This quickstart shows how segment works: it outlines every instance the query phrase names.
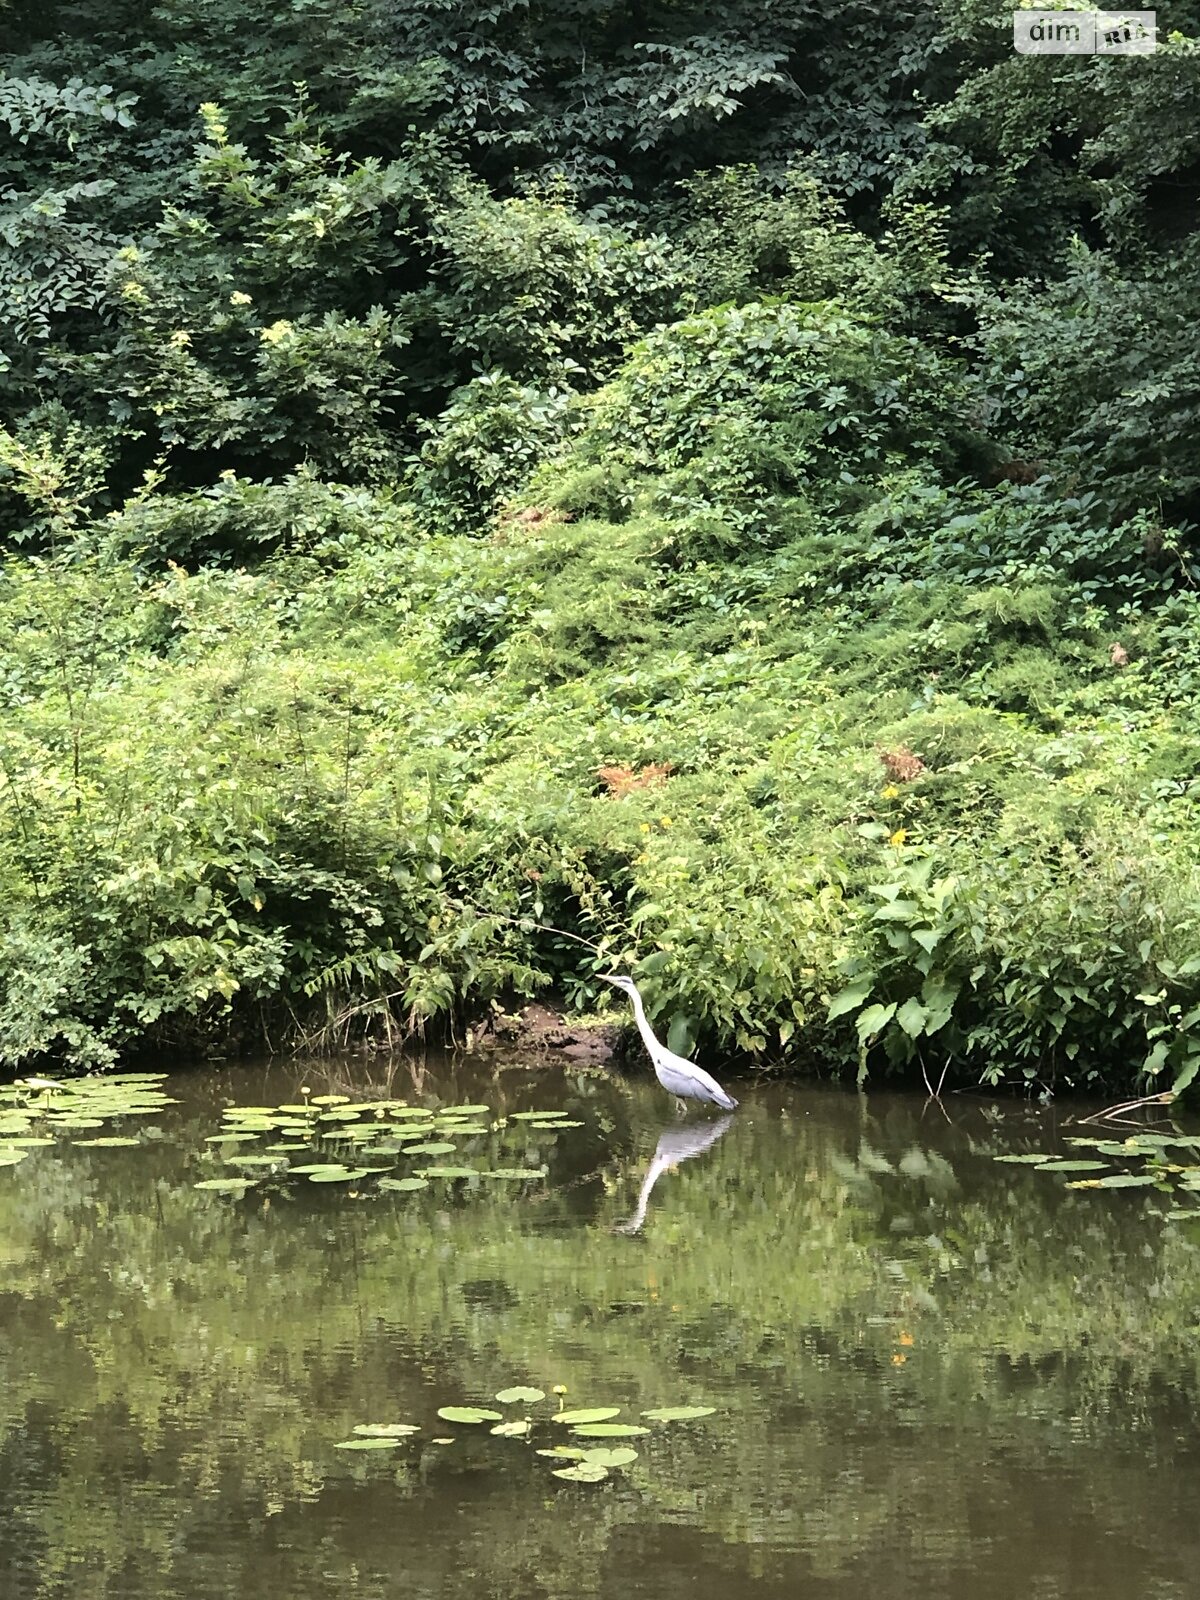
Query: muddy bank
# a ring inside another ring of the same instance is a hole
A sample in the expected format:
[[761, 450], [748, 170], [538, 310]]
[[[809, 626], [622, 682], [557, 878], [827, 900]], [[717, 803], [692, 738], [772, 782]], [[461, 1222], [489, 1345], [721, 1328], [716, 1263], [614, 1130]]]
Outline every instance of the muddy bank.
[[596, 1065], [611, 1062], [619, 1055], [623, 1030], [620, 1025], [565, 1018], [559, 1011], [545, 1004], [534, 1002], [513, 1012], [497, 1011], [476, 1035], [474, 1041], [477, 1048], [505, 1047], [539, 1052], [579, 1064]]

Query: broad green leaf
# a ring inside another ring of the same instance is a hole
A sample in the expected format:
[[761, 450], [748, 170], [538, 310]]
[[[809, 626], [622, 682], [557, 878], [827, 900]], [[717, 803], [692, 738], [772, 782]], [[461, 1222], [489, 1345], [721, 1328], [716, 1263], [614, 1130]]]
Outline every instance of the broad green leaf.
[[881, 1031], [896, 1013], [897, 1007], [896, 1002], [887, 1005], [875, 1004], [863, 1011], [856, 1020], [856, 1027], [860, 1043], [864, 1044]]
[[651, 1430], [636, 1424], [629, 1424], [608, 1422], [574, 1426], [572, 1432], [579, 1438], [617, 1438], [647, 1435]]
[[556, 1423], [569, 1426], [602, 1422], [620, 1414], [620, 1407], [594, 1407], [560, 1412], [551, 1419]]
[[588, 1464], [612, 1469], [628, 1465], [638, 1459], [638, 1452], [630, 1447], [600, 1448], [587, 1449], [581, 1459]]
[[444, 1420], [465, 1424], [477, 1424], [487, 1422], [500, 1422], [504, 1420], [502, 1414], [482, 1407], [464, 1406], [447, 1406], [438, 1409], [437, 1415]]
[[1154, 1174], [1135, 1174], [1123, 1173], [1099, 1178], [1078, 1180], [1067, 1184], [1068, 1188], [1110, 1189], [1118, 1188], [1143, 1187], [1153, 1185], [1162, 1181]]
[[666, 1422], [672, 1421], [693, 1420], [715, 1414], [716, 1407], [701, 1405], [681, 1406], [656, 1408], [642, 1412], [642, 1416], [654, 1420]]
[[928, 1012], [918, 1001], [910, 997], [901, 1005], [896, 1013], [896, 1020], [906, 1035], [913, 1039], [921, 1035], [928, 1019]]
[[575, 1466], [553, 1470], [553, 1476], [574, 1483], [596, 1483], [608, 1478], [608, 1471], [606, 1467], [591, 1464], [585, 1461]]
[[1064, 1159], [1046, 1161], [1039, 1167], [1038, 1171], [1067, 1172], [1103, 1171], [1109, 1170], [1109, 1164], [1101, 1161]]
[[495, 1398], [503, 1404], [512, 1404], [516, 1403], [533, 1404], [545, 1399], [545, 1393], [541, 1389], [521, 1386], [510, 1388], [497, 1392]]
[[833, 1020], [849, 1012], [858, 1010], [862, 1004], [870, 994], [874, 986], [874, 978], [858, 980], [841, 991], [831, 1000], [827, 1014], [827, 1020]]

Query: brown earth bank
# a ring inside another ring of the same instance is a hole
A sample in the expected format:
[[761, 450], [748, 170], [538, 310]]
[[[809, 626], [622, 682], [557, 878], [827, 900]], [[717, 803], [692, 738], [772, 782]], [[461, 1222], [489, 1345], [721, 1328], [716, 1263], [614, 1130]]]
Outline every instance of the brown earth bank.
[[560, 1056], [568, 1061], [590, 1065], [610, 1062], [618, 1056], [623, 1032], [621, 1025], [566, 1018], [556, 1008], [534, 1001], [512, 1012], [497, 1008], [473, 1033], [472, 1042], [476, 1048], [517, 1047]]

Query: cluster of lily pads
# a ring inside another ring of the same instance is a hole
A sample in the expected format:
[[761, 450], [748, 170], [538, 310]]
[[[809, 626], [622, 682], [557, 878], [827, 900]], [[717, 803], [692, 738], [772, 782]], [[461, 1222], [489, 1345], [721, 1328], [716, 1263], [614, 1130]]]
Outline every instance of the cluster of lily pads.
[[554, 1133], [583, 1125], [555, 1111], [522, 1111], [497, 1119], [486, 1104], [467, 1104], [432, 1109], [395, 1099], [354, 1102], [343, 1094], [311, 1095], [301, 1090], [302, 1099], [274, 1107], [233, 1106], [224, 1111], [221, 1131], [207, 1137], [213, 1156], [227, 1171], [196, 1183], [198, 1189], [237, 1195], [268, 1179], [276, 1183], [300, 1180], [319, 1184], [370, 1185], [379, 1191], [410, 1192], [426, 1189], [432, 1180], [526, 1182], [546, 1176], [546, 1166], [477, 1164], [462, 1157], [462, 1145], [471, 1156], [482, 1147], [480, 1142], [518, 1129]]
[[60, 1082], [43, 1078], [28, 1078], [0, 1087], [0, 1167], [14, 1166], [26, 1158], [33, 1149], [67, 1141], [78, 1147], [109, 1148], [139, 1145], [143, 1141], [135, 1134], [104, 1131], [129, 1119], [151, 1117], [175, 1102], [161, 1090], [165, 1074], [136, 1072], [109, 1076], [71, 1079]]
[[[1181, 1134], [1139, 1133], [1120, 1140], [1102, 1135], [1069, 1137], [1065, 1142], [1081, 1152], [1076, 1156], [1063, 1157], [1035, 1152], [995, 1156], [997, 1162], [1026, 1165], [1065, 1178], [1067, 1188], [1082, 1190], [1155, 1187], [1163, 1192], [1180, 1192], [1200, 1197], [1200, 1137]], [[1195, 1217], [1200, 1212], [1194, 1207], [1168, 1213], [1174, 1217]], [[1138, 1163], [1141, 1170], [1128, 1170], [1132, 1163]]]
[[[639, 1451], [628, 1444], [607, 1443], [595, 1445], [578, 1441], [631, 1439], [647, 1436], [652, 1430], [642, 1422], [618, 1421], [621, 1408], [613, 1405], [565, 1410], [560, 1402], [558, 1412], [539, 1418], [528, 1414], [530, 1409], [546, 1399], [545, 1391], [534, 1387], [518, 1386], [499, 1391], [494, 1398], [502, 1405], [523, 1407], [527, 1415], [505, 1419], [504, 1413], [477, 1405], [449, 1405], [438, 1408], [437, 1416], [447, 1423], [476, 1426], [490, 1424], [490, 1435], [507, 1439], [531, 1439], [536, 1428], [548, 1423], [566, 1429], [571, 1441], [536, 1449], [537, 1455], [562, 1463], [552, 1471], [555, 1477], [572, 1483], [596, 1483], [605, 1480], [612, 1470], [628, 1466], [638, 1459]], [[418, 1423], [363, 1423], [352, 1428], [353, 1436], [335, 1445], [336, 1449], [362, 1452], [395, 1449], [406, 1439], [421, 1431]], [[712, 1415], [716, 1408], [704, 1404], [654, 1408], [640, 1413], [647, 1422], [667, 1423], [696, 1420]], [[452, 1445], [453, 1436], [433, 1438], [434, 1445]]]

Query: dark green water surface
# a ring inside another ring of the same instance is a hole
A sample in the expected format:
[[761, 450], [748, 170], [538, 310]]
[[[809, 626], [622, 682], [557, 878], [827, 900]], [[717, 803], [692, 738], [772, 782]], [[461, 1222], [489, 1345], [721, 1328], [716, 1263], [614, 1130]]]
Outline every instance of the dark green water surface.
[[[1059, 1147], [1072, 1111], [836, 1093], [801, 1087], [747, 1087], [736, 1117], [679, 1124], [651, 1082], [461, 1058], [447, 1064], [206, 1069], [168, 1080], [177, 1100], [132, 1148], [45, 1147], [0, 1174], [0, 1595], [6, 1600], [416, 1600], [650, 1595], [691, 1600], [1185, 1600], [1200, 1594], [1200, 1254], [1152, 1191], [1079, 1192], [992, 1154]], [[427, 1104], [485, 1102], [498, 1119], [522, 1108], [563, 1107], [582, 1127], [554, 1132], [508, 1124], [463, 1155], [549, 1167], [540, 1182], [436, 1181], [417, 1194], [268, 1181], [237, 1199], [192, 1187], [226, 1168], [206, 1139], [230, 1102], [273, 1106], [304, 1087]], [[617, 1405], [632, 1423], [654, 1406], [714, 1405], [705, 1420], [659, 1424], [629, 1440], [640, 1456], [597, 1485], [561, 1482], [537, 1449], [564, 1442], [553, 1386], [569, 1407]], [[475, 1402], [519, 1418], [494, 1392], [521, 1383], [547, 1391], [527, 1440], [438, 1419], [438, 1406]], [[337, 1451], [357, 1423], [415, 1422], [421, 1429], [394, 1451]]]

